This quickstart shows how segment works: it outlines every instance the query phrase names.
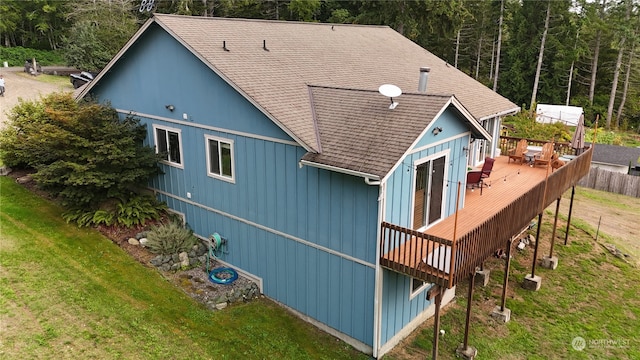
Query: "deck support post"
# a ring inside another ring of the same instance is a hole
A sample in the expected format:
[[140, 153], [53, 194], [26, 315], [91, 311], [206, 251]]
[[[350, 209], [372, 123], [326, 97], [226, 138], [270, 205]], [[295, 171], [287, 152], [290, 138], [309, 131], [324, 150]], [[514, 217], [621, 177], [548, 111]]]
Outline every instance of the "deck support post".
[[574, 199], [575, 191], [575, 185], [573, 185], [572, 188], [569, 210], [567, 222], [567, 228], [566, 226], [564, 245], [567, 245], [568, 238], [569, 234], [569, 230], [571, 222], [572, 211]]
[[511, 251], [512, 246], [514, 239], [513, 237], [506, 241], [507, 243], [505, 269], [502, 294], [501, 305], [495, 307], [491, 315], [492, 317], [500, 320], [505, 323], [509, 321], [511, 312], [510, 309], [506, 308], [506, 295], [508, 284], [508, 278], [510, 269]]
[[532, 268], [531, 274], [526, 275], [524, 279], [523, 286], [526, 289], [536, 291], [540, 289], [541, 284], [541, 280], [540, 276], [535, 276], [535, 271], [537, 260], [537, 256], [538, 248], [540, 240], [540, 236], [542, 221], [542, 217], [543, 213], [541, 212], [538, 216], [538, 221], [536, 235], [536, 241], [534, 249]]
[[474, 359], [477, 354], [477, 349], [468, 345], [468, 337], [470, 325], [471, 308], [473, 292], [473, 289], [475, 281], [475, 276], [476, 274], [474, 270], [469, 277], [469, 284], [467, 302], [467, 307], [464, 336], [463, 343], [459, 345], [456, 350], [456, 354], [466, 360], [470, 360]]
[[440, 310], [442, 297], [444, 293], [444, 289], [438, 285], [434, 285], [427, 293], [427, 297], [430, 301], [435, 298], [434, 328], [433, 336], [432, 355], [432, 360], [437, 360], [438, 351], [438, 347], [440, 332]]
[[561, 198], [560, 196], [557, 200], [553, 229], [552, 230], [552, 235], [551, 239], [549, 256], [545, 256], [542, 261], [542, 267], [550, 269], [556, 269], [558, 265], [558, 258], [553, 256], [553, 252], [555, 241], [555, 237], [556, 231], [559, 212]]

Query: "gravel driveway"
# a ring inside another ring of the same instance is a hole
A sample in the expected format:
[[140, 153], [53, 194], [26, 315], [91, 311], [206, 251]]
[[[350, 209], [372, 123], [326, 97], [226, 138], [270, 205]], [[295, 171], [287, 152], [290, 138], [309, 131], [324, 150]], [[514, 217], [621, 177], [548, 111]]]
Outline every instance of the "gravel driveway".
[[38, 80], [34, 77], [25, 73], [23, 67], [0, 67], [0, 73], [5, 79], [5, 92], [4, 97], [0, 97], [0, 127], [3, 127], [7, 119], [7, 114], [14, 106], [18, 104], [19, 99], [30, 100], [37, 99], [41, 96], [54, 92], [63, 91], [73, 91], [73, 87], [70, 83], [66, 86], [62, 86], [55, 84], [46, 83]]

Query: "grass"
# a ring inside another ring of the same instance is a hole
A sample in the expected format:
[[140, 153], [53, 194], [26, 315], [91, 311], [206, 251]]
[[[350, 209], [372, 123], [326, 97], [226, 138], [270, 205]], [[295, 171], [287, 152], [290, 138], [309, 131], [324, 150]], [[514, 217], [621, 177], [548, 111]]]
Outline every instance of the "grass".
[[[615, 257], [594, 241], [596, 230], [585, 222], [572, 220], [569, 246], [563, 246], [564, 231], [558, 231], [553, 255], [559, 257], [559, 267], [553, 271], [536, 266], [536, 274], [542, 277], [542, 288], [536, 292], [524, 290], [521, 286], [524, 277], [531, 272], [533, 248], [528, 246], [523, 252], [515, 251], [511, 265], [506, 305], [512, 312], [511, 321], [505, 324], [491, 318], [490, 313], [501, 301], [504, 261], [496, 259], [488, 260], [484, 267], [491, 269], [491, 280], [487, 287], [474, 287], [469, 344], [478, 349], [478, 359], [640, 359], [640, 276], [637, 267]], [[447, 333], [439, 340], [439, 359], [454, 359], [457, 346], [463, 342], [468, 283], [458, 284], [455, 303], [446, 308], [441, 319], [441, 328]], [[414, 337], [407, 340], [403, 347], [395, 349], [385, 359], [413, 359], [431, 357], [433, 321], [428, 321]], [[548, 221], [543, 221], [538, 258], [548, 255], [553, 216], [546, 216]], [[571, 342], [578, 337], [584, 338], [586, 347], [580, 351], [574, 349]], [[563, 229], [567, 224], [560, 220], [558, 229]]]
[[141, 265], [110, 241], [94, 231], [66, 224], [60, 217], [61, 209], [24, 189], [7, 177], [0, 177], [0, 330], [0, 359], [65, 359], [238, 359], [341, 359], [368, 358], [344, 343], [318, 330], [266, 299], [232, 306], [222, 311], [213, 312], [198, 304], [163, 278], [156, 270]]
[[57, 75], [41, 74], [35, 77], [31, 75], [24, 72], [15, 72], [20, 76], [37, 80], [46, 83], [57, 85], [62, 87], [68, 90], [73, 90], [73, 87], [69, 79], [69, 76], [61, 76]]

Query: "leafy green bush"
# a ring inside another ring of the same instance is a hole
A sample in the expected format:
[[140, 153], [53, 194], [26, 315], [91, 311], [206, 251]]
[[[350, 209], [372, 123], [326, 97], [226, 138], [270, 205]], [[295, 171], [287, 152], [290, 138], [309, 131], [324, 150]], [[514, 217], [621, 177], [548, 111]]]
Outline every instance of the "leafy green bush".
[[9, 66], [24, 66], [25, 60], [35, 58], [38, 63], [43, 66], [58, 65], [65, 65], [66, 63], [61, 50], [41, 50], [26, 48], [19, 46], [15, 47], [0, 47], [0, 62], [8, 62]]
[[514, 131], [509, 136], [531, 139], [549, 141], [553, 139], [557, 142], [570, 142], [573, 133], [567, 125], [558, 122], [553, 124], [543, 124], [536, 121], [533, 113], [527, 110], [523, 110], [518, 114], [505, 118], [504, 123], [513, 125]]
[[179, 253], [185, 251], [189, 251], [198, 241], [191, 230], [187, 229], [175, 222], [170, 222], [170, 223], [152, 227], [147, 236], [148, 241], [146, 245], [152, 253], [167, 255]]
[[[99, 210], [108, 199], [120, 199], [124, 205], [130, 200], [132, 190], [146, 187], [150, 178], [159, 173], [158, 158], [153, 148], [143, 145], [147, 130], [133, 117], [122, 119], [112, 107], [92, 102], [76, 102], [69, 93], [54, 93], [38, 101], [23, 101], [11, 111], [8, 125], [0, 131], [0, 157], [8, 167], [30, 167], [37, 170], [33, 176], [39, 187], [60, 198], [63, 206], [72, 209]], [[140, 211], [133, 205], [123, 207], [122, 212], [134, 215]]]
[[147, 220], [158, 220], [167, 209], [166, 204], [160, 202], [151, 196], [131, 194], [127, 199], [121, 199], [111, 202], [107, 201], [99, 210], [87, 210], [79, 208], [64, 213], [63, 218], [68, 222], [75, 222], [79, 226], [90, 226], [103, 225], [110, 226], [115, 225], [127, 227], [144, 224]]

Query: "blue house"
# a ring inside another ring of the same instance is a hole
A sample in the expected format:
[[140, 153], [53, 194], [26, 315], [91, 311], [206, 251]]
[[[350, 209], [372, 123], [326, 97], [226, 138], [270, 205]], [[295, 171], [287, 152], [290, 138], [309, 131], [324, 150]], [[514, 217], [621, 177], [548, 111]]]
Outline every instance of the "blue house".
[[[155, 14], [91, 83], [81, 90], [77, 97], [92, 96], [111, 103], [123, 116], [133, 114], [148, 126], [147, 143], [166, 156], [161, 165], [164, 171], [148, 186], [203, 239], [216, 231], [229, 241], [221, 260], [257, 282], [264, 294], [308, 321], [375, 357], [383, 355], [433, 313], [434, 306], [425, 296], [431, 284], [380, 266], [380, 223], [387, 222], [422, 231], [452, 215], [456, 209], [455, 184], [465, 181], [467, 167], [480, 164], [486, 156], [495, 156], [501, 117], [518, 111], [518, 107], [388, 27], [193, 17]], [[382, 84], [395, 84], [405, 93], [390, 99], [377, 91]], [[452, 299], [454, 288], [444, 293], [443, 304]]]

